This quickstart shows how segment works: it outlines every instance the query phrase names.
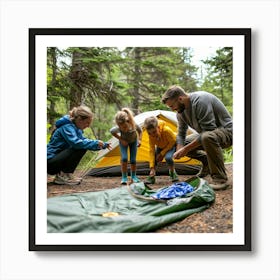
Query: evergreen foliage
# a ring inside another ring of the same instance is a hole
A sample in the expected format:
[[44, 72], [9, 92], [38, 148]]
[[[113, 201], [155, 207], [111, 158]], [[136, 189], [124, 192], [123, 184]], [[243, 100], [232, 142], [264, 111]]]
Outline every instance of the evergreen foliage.
[[225, 105], [232, 115], [232, 95], [233, 67], [232, 58], [233, 54], [233, 50], [229, 47], [225, 47], [217, 50], [215, 55], [211, 58], [204, 61], [208, 73], [205, 78], [201, 88], [206, 91], [210, 92], [216, 95]]
[[50, 47], [47, 51], [47, 128], [49, 137], [54, 127], [55, 120], [69, 111], [72, 107], [84, 104], [91, 108], [95, 116], [90, 132], [92, 138], [97, 138], [106, 141], [111, 137], [109, 130], [113, 123], [115, 113], [123, 107], [130, 107], [135, 114], [150, 110], [161, 109], [167, 110], [166, 106], [161, 103], [161, 96], [170, 85], [175, 84], [179, 85], [188, 92], [199, 90], [206, 90], [218, 96], [232, 113], [232, 48], [226, 47], [217, 50], [215, 56], [204, 61], [208, 73], [200, 84], [197, 78], [198, 67], [192, 64], [193, 48], [167, 47], [129, 47], [122, 49], [108, 47], [104, 48], [92, 47], [80, 47], [61, 49]]

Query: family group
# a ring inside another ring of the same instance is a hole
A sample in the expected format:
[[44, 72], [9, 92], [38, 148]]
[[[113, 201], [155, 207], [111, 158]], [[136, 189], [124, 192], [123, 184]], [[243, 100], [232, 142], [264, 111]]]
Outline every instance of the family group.
[[[228, 178], [223, 157], [223, 149], [232, 146], [233, 130], [232, 117], [222, 102], [213, 94], [203, 91], [187, 93], [179, 86], [173, 84], [163, 95], [161, 101], [170, 109], [177, 112], [178, 127], [177, 134], [163, 121], [152, 116], [145, 119], [144, 128], [149, 136], [149, 157], [150, 173], [145, 181], [146, 185], [155, 183], [156, 177], [156, 165], [165, 159], [169, 171], [170, 181], [175, 182], [179, 180], [175, 169], [174, 160], [186, 156], [197, 159], [202, 163], [202, 167], [197, 176], [206, 178], [212, 188], [216, 190], [223, 189], [229, 186]], [[91, 125], [93, 118], [93, 114], [89, 108], [85, 106], [74, 107], [68, 114], [59, 119], [56, 123], [56, 127], [47, 146], [47, 173], [55, 176], [54, 183], [64, 185], [77, 185], [81, 183], [82, 178], [75, 177], [73, 173], [87, 150], [97, 151], [103, 149], [111, 149], [111, 144], [100, 140], [92, 140], [83, 136], [83, 130]], [[141, 145], [143, 129], [135, 121], [132, 111], [128, 108], [124, 108], [115, 115], [115, 126], [110, 129], [111, 134], [118, 139], [121, 155], [121, 169], [122, 175], [121, 184], [129, 183], [128, 174], [128, 161], [130, 164], [130, 181], [136, 183], [141, 181], [137, 176], [137, 167], [136, 162], [137, 150]], [[197, 133], [187, 134], [189, 127], [193, 128]], [[128, 160], [128, 149], [130, 157]]]

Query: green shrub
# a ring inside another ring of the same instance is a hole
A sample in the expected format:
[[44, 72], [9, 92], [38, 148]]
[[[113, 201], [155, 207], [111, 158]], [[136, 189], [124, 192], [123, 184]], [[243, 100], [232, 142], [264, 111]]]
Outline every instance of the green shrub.
[[227, 164], [228, 163], [233, 161], [233, 149], [234, 148], [230, 147], [226, 149], [225, 148], [223, 152], [224, 160]]

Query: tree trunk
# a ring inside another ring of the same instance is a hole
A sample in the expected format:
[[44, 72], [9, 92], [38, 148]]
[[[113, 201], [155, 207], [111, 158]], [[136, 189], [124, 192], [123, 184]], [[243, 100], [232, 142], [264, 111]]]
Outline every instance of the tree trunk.
[[74, 51], [72, 55], [72, 65], [71, 70], [69, 76], [71, 80], [72, 83], [70, 89], [70, 109], [77, 106], [81, 105], [82, 98], [82, 94], [83, 72], [82, 62], [81, 57], [82, 59], [82, 53], [75, 50]]
[[133, 94], [132, 109], [135, 115], [139, 114], [139, 94], [140, 76], [140, 59], [141, 61], [140, 54], [140, 50], [139, 48], [135, 48], [134, 51], [134, 59], [135, 57], [134, 66], [134, 75], [133, 90]]
[[[50, 85], [51, 85], [51, 91], [53, 91], [49, 94], [55, 96], [56, 94], [56, 89], [55, 91], [56, 86], [57, 72], [57, 55], [56, 57], [57, 52], [55, 47], [51, 47], [50, 50], [52, 71], [52, 77]], [[51, 98], [50, 100], [49, 99], [50, 103], [48, 118], [48, 123], [51, 125], [49, 129], [50, 133], [52, 133], [55, 128], [55, 118], [56, 120], [55, 104], [53, 100]]]

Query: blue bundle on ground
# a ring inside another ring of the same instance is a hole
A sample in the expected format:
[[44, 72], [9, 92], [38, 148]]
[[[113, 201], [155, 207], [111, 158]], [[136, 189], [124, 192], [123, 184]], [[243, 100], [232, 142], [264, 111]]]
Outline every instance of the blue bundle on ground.
[[168, 199], [185, 196], [188, 193], [193, 192], [194, 189], [195, 188], [186, 182], [177, 182], [170, 186], [160, 190], [151, 196], [156, 199]]

